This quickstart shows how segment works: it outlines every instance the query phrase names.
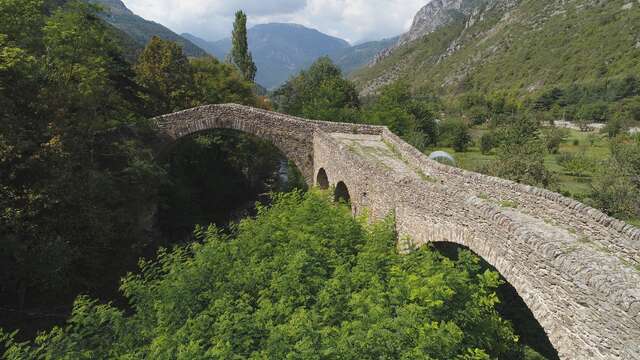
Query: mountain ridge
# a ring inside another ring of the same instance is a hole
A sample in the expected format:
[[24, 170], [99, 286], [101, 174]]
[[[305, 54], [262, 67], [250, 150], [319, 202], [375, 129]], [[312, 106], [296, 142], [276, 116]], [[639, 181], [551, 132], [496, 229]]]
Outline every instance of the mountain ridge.
[[208, 55], [205, 51], [187, 39], [177, 34], [163, 25], [157, 23], [143, 18], [134, 13], [120, 0], [85, 0], [89, 3], [96, 4], [102, 6], [105, 10], [102, 14], [102, 18], [111, 25], [127, 34], [138, 44], [140, 48], [144, 48], [153, 36], [157, 36], [165, 40], [173, 41], [181, 45], [186, 55], [192, 57], [200, 57]]
[[[469, 10], [465, 16], [455, 17], [415, 39], [396, 45], [378, 57], [369, 67], [361, 69], [351, 76], [363, 95], [375, 94], [381, 86], [397, 80], [407, 81], [416, 92], [433, 91], [448, 96], [457, 96], [470, 90], [488, 93], [499, 91], [510, 93], [522, 98], [538, 94], [556, 86], [569, 87], [577, 83], [602, 82], [606, 87], [606, 79], [640, 73], [640, 0], [613, 0], [605, 2], [592, 0], [569, 0], [561, 2], [549, 0], [490, 0], [476, 2], [475, 7]], [[410, 39], [416, 36], [405, 35], [403, 39]]]

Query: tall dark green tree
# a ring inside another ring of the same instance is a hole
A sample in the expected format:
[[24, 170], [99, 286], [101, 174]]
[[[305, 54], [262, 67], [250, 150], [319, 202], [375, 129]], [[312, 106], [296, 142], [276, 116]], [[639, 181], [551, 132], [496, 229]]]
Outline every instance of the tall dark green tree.
[[257, 71], [257, 67], [253, 61], [251, 53], [248, 48], [247, 27], [246, 29], [247, 15], [242, 11], [238, 11], [235, 15], [234, 29], [232, 35], [232, 49], [230, 55], [232, 63], [236, 65], [246, 80], [253, 82]]

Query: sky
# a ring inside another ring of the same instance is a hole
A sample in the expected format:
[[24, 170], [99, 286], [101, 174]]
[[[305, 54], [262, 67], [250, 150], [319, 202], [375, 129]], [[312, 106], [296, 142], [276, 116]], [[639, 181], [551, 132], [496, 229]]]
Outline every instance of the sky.
[[178, 33], [188, 32], [207, 40], [216, 40], [230, 36], [235, 11], [240, 8], [248, 14], [248, 27], [258, 24], [274, 22], [297, 23], [346, 40], [353, 44], [396, 36], [408, 30], [417, 11], [430, 0], [122, 0], [136, 14], [148, 19], [163, 24]]

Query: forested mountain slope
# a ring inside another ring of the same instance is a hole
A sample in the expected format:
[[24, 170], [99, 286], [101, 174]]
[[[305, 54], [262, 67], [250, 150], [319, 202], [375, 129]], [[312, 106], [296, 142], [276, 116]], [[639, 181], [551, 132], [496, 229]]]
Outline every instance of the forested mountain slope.
[[380, 52], [396, 43], [400, 37], [396, 37], [375, 41], [371, 41], [356, 45], [343, 49], [341, 49], [329, 55], [333, 62], [346, 74], [348, 74], [370, 63], [375, 57]]
[[407, 80], [418, 93], [435, 91], [449, 97], [472, 91], [487, 93], [499, 91], [523, 98], [535, 96], [556, 87], [561, 89], [580, 88], [585, 92], [608, 91], [612, 82], [640, 72], [640, 1], [634, 0], [597, 1], [593, 0], [489, 0], [483, 1], [439, 0], [431, 3], [418, 13], [412, 30], [401, 38], [397, 46], [382, 54], [374, 65], [358, 71], [352, 76], [362, 94], [374, 94], [381, 86], [396, 80]]
[[147, 20], [135, 14], [125, 6], [121, 0], [86, 0], [90, 3], [101, 5], [105, 10], [103, 18], [110, 24], [119, 29], [127, 34], [138, 44], [141, 50], [146, 45], [153, 36], [157, 36], [165, 40], [174, 41], [181, 45], [186, 55], [192, 57], [198, 57], [205, 56], [206, 52], [190, 41], [173, 32], [164, 26], [160, 24]]

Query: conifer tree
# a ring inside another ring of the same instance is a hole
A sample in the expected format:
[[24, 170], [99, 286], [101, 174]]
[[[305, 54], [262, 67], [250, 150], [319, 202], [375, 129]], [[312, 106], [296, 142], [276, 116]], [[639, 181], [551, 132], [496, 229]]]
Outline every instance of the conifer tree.
[[254, 82], [257, 69], [255, 64], [253, 61], [252, 56], [248, 49], [248, 44], [246, 24], [247, 20], [246, 14], [241, 10], [235, 13], [235, 18], [234, 27], [232, 35], [232, 49], [230, 55], [231, 62], [237, 66], [245, 79], [248, 81]]

